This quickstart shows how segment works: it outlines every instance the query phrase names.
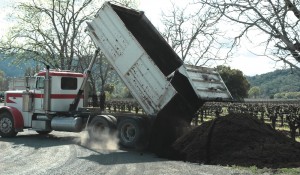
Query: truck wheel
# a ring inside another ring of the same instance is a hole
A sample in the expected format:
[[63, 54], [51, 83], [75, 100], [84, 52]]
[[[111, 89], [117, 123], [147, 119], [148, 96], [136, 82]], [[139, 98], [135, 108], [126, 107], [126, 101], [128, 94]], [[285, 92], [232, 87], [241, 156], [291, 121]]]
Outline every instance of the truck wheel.
[[9, 112], [1, 112], [0, 115], [0, 135], [3, 137], [12, 137], [16, 136], [18, 132], [16, 132], [14, 126], [14, 122], [13, 118]]
[[109, 117], [101, 116], [95, 116], [91, 121], [88, 127], [88, 133], [90, 137], [90, 139], [95, 140], [101, 140], [103, 136], [110, 134], [114, 131], [116, 127], [114, 123]]
[[129, 148], [137, 148], [140, 143], [143, 139], [142, 138], [144, 135], [144, 130], [141, 123], [138, 118], [124, 118], [126, 119], [122, 119], [118, 125], [118, 132], [121, 145], [122, 145]]

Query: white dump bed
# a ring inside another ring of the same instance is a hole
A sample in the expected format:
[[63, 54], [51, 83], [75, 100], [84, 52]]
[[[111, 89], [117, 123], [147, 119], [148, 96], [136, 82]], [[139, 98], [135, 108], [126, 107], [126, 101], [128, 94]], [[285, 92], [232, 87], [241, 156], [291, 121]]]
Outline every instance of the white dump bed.
[[[98, 12], [93, 20], [88, 23], [87, 31], [98, 48], [99, 47], [126, 85], [134, 97], [139, 103], [148, 115], [155, 115], [164, 108], [168, 110], [173, 110], [173, 108], [179, 108], [183, 111], [188, 111], [192, 114], [197, 110], [204, 100], [222, 98], [228, 98], [230, 95], [220, 77], [212, 71], [204, 71], [198, 67], [188, 66], [184, 66], [183, 62], [146, 17], [143, 12], [114, 5], [110, 3], [106, 2]], [[204, 77], [208, 77], [208, 82]]]
[[88, 24], [88, 30], [93, 41], [97, 45], [120, 76], [135, 98], [148, 115], [154, 115], [163, 108], [166, 103], [169, 102], [176, 92], [164, 75], [150, 58], [150, 56], [145, 52], [143, 48], [135, 38], [128, 30], [122, 21], [112, 8], [109, 3], [106, 3], [97, 14], [93, 21]]

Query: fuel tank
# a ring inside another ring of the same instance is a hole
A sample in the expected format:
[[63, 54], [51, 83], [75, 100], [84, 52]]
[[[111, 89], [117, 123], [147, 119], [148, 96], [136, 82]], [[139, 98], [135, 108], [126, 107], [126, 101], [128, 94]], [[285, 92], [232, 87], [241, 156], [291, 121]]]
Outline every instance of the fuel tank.
[[78, 132], [82, 131], [83, 125], [82, 118], [78, 117], [75, 118], [71, 117], [65, 117], [62, 116], [58, 117], [54, 117], [51, 121], [51, 127], [53, 130], [60, 131]]

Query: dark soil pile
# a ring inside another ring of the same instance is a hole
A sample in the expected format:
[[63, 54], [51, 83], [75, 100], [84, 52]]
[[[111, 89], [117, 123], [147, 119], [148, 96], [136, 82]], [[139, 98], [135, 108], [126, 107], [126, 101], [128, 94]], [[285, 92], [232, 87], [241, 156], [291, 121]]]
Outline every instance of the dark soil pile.
[[190, 128], [190, 124], [191, 120], [188, 120], [183, 117], [182, 118], [183, 114], [174, 114], [170, 115], [162, 115], [157, 117], [153, 125], [153, 126], [150, 138], [149, 149], [158, 156], [164, 158], [172, 159], [177, 160], [182, 160], [183, 158], [178, 153], [178, 151], [173, 148], [172, 145], [175, 141], [183, 135], [183, 134], [188, 132]]
[[273, 129], [268, 125], [264, 124], [257, 120], [245, 114], [232, 114], [225, 117], [221, 117], [217, 119], [204, 123], [182, 136], [173, 143], [173, 148], [180, 153], [177, 158], [182, 158], [186, 161], [198, 163], [222, 165], [252, 166], [273, 168], [288, 167], [300, 167], [300, 143], [292, 141], [292, 140], [279, 132]]

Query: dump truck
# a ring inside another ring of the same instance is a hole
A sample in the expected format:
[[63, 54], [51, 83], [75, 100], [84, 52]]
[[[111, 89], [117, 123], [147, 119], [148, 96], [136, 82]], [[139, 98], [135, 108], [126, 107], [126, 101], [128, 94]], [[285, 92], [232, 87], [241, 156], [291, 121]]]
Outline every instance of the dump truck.
[[[54, 130], [59, 131], [80, 132], [86, 128], [91, 138], [97, 138], [104, 128], [118, 132], [121, 145], [128, 147], [136, 147], [150, 145], [157, 152], [165, 152], [174, 141], [190, 123], [200, 106], [207, 101], [219, 101], [231, 99], [230, 93], [218, 73], [212, 69], [184, 64], [183, 62], [147, 18], [143, 12], [111, 3], [106, 1], [99, 10], [92, 21], [88, 22], [86, 30], [97, 47], [95, 54], [87, 70], [83, 73], [47, 68], [35, 75], [35, 88], [21, 91], [9, 91], [5, 92], [4, 106], [0, 107], [0, 136], [5, 137], [12, 137], [25, 129], [31, 129], [40, 134], [47, 134]], [[110, 113], [100, 110], [96, 110], [85, 105], [87, 94], [86, 86], [95, 60], [100, 51], [104, 54], [108, 61], [123, 81], [143, 110], [145, 114], [121, 113]]]

